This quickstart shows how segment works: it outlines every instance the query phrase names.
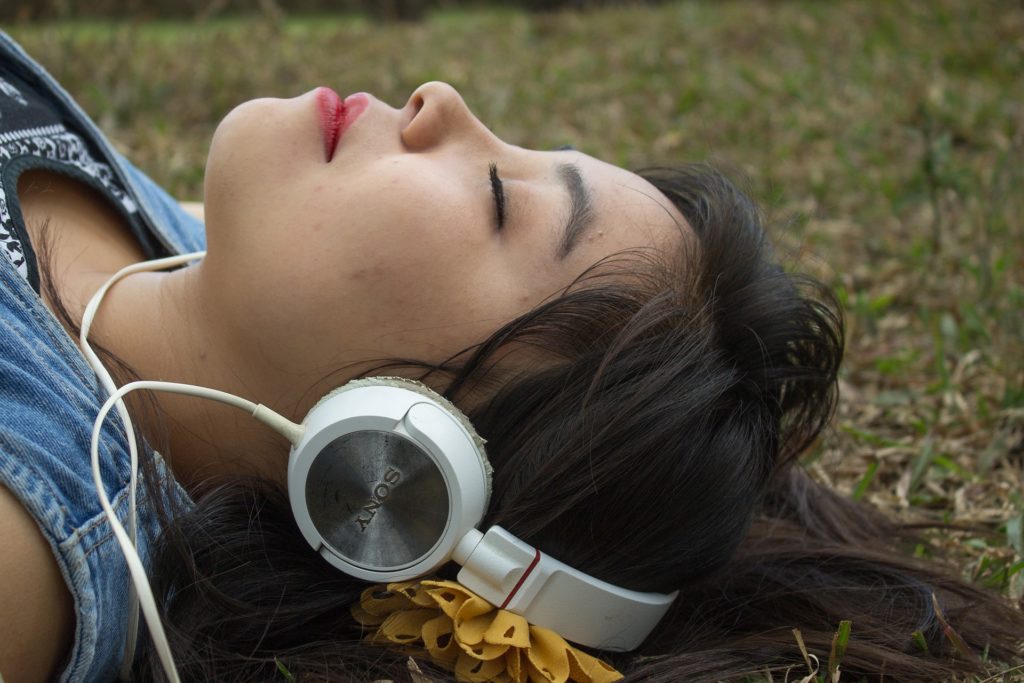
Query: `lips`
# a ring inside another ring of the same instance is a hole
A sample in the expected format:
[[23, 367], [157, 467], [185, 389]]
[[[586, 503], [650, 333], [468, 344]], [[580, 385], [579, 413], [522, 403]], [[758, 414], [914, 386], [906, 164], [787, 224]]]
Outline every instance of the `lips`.
[[343, 101], [333, 89], [326, 87], [319, 87], [316, 91], [316, 98], [323, 136], [325, 156], [326, 161], [330, 162], [344, 133], [367, 107], [370, 101], [368, 95], [364, 93], [356, 93], [349, 96]]

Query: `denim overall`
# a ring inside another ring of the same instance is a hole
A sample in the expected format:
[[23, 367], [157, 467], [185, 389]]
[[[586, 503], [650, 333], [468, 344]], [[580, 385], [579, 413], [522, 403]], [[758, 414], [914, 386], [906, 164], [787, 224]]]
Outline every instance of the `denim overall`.
[[[107, 681], [115, 679], [123, 657], [128, 617], [129, 577], [122, 553], [103, 514], [93, 485], [89, 447], [93, 422], [106, 397], [77, 346], [23, 276], [5, 257], [0, 262], [0, 482], [14, 493], [35, 520], [52, 549], [72, 597], [76, 621], [73, 645], [59, 681]], [[171, 254], [205, 249], [204, 224], [182, 211], [177, 202], [119, 154], [68, 94], [8, 36], [0, 31], [0, 60], [23, 80], [33, 83], [39, 92], [47, 93], [80, 135], [94, 144], [139, 208], [152, 236]], [[100, 452], [103, 483], [122, 522], [128, 509], [129, 453], [119, 419], [110, 417], [103, 432]], [[158, 530], [151, 505], [140, 482], [138, 517], [139, 554], [146, 565], [150, 562], [151, 542]], [[159, 474], [171, 481], [170, 494], [188, 502], [188, 496], [173, 479], [158, 455], [151, 452]]]

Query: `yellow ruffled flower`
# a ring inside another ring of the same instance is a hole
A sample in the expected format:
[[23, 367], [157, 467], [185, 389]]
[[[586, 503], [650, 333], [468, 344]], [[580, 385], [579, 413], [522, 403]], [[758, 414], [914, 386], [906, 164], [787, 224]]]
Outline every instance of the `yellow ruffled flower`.
[[454, 672], [457, 681], [469, 683], [610, 683], [622, 679], [622, 675], [606, 663], [575, 648], [552, 630], [528, 624], [523, 617], [495, 607], [456, 582], [423, 580], [374, 586], [364, 590], [359, 603], [351, 608], [353, 616], [363, 625], [377, 628], [368, 638], [373, 641], [423, 647], [434, 662]]

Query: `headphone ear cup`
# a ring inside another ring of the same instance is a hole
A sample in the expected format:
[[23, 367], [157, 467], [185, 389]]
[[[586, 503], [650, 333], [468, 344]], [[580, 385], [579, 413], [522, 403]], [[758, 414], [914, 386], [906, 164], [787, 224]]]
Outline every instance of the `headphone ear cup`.
[[421, 384], [398, 378], [375, 378], [351, 382], [318, 402], [303, 421], [305, 434], [291, 452], [288, 474], [289, 496], [295, 518], [306, 540], [335, 566], [356, 577], [374, 581], [398, 581], [428, 573], [448, 560], [456, 544], [485, 514], [490, 492], [490, 468], [480, 440], [466, 418], [449, 402]]
[[429, 553], [443, 535], [449, 519], [450, 492], [440, 467], [431, 455], [413, 440], [399, 433], [377, 430], [359, 430], [342, 435], [325, 446], [312, 461], [305, 483], [304, 498], [309, 515], [323, 543], [332, 552], [362, 566], [385, 570], [407, 566]]

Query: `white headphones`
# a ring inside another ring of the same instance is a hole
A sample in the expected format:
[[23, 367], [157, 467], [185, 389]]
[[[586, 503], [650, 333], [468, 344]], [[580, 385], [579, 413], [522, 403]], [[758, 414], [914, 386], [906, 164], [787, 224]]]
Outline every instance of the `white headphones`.
[[[83, 316], [81, 338], [82, 350], [111, 395], [99, 412], [93, 431], [93, 469], [98, 495], [128, 563], [143, 612], [168, 677], [175, 682], [178, 678], [144, 569], [134, 548], [135, 449], [133, 428], [123, 405], [123, 395], [138, 389], [160, 390], [208, 398], [239, 407], [283, 434], [292, 442], [288, 468], [288, 495], [297, 524], [308, 543], [329, 562], [351, 576], [373, 582], [392, 582], [427, 575], [452, 559], [462, 566], [457, 580], [494, 605], [521, 615], [529, 622], [553, 630], [572, 642], [596, 648], [627, 651], [640, 646], [678, 595], [630, 591], [596, 579], [538, 551], [496, 525], [483, 533], [475, 528], [486, 514], [491, 490], [491, 468], [479, 437], [465, 416], [447, 400], [421, 383], [401, 378], [383, 377], [352, 381], [318, 401], [299, 426], [263, 406], [223, 392], [177, 383], [141, 381], [117, 388], [87, 342], [88, 330], [104, 294], [118, 279], [136, 272], [164, 269], [204, 257], [202, 252], [132, 265], [118, 272], [94, 295]], [[98, 437], [105, 417], [116, 405], [125, 425], [133, 462], [128, 532], [119, 524], [99, 479]], [[123, 675], [130, 670], [136, 628], [131, 621]]]
[[424, 385], [400, 378], [374, 378], [353, 381], [322, 399], [305, 418], [303, 438], [292, 448], [288, 471], [288, 494], [296, 521], [307, 541], [329, 562], [350, 575], [375, 582], [399, 581], [429, 574], [451, 559], [462, 565], [458, 581], [493, 604], [524, 616], [529, 622], [552, 629], [570, 641], [596, 648], [625, 651], [637, 648], [655, 626], [677, 596], [627, 590], [589, 576], [533, 548], [496, 525], [483, 534], [475, 528], [487, 511], [492, 473], [480, 438], [459, 409]]

